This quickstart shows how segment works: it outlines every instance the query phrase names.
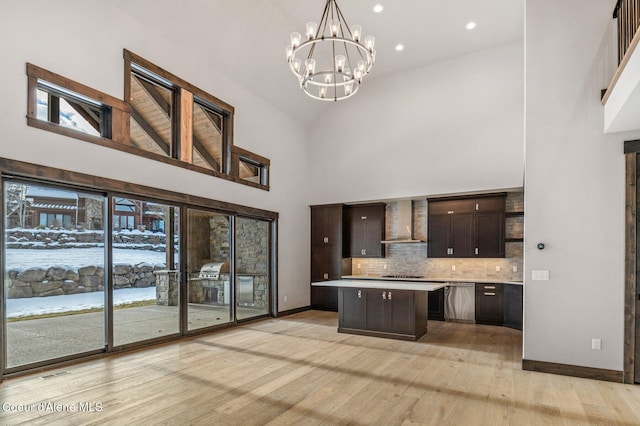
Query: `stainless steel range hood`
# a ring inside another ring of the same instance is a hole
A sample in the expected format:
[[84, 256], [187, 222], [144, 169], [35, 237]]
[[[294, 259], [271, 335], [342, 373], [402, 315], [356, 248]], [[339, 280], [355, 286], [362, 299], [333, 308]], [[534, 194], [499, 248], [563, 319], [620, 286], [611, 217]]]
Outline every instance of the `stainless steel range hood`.
[[424, 243], [425, 241], [413, 238], [412, 202], [411, 200], [401, 200], [397, 202], [397, 209], [396, 213], [397, 217], [397, 236], [391, 239], [380, 241], [384, 244], [409, 243]]

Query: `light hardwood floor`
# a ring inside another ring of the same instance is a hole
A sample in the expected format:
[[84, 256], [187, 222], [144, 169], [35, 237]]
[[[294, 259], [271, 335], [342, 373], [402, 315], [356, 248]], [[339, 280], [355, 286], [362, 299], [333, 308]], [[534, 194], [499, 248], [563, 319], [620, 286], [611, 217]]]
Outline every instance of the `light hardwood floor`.
[[[636, 386], [521, 371], [521, 332], [508, 328], [430, 321], [428, 334], [415, 343], [336, 333], [337, 314], [324, 312], [308, 311], [279, 319], [271, 319], [213, 334], [7, 380], [0, 387], [0, 424], [59, 425], [89, 424], [144, 425], [162, 424], [173, 425], [199, 424], [206, 425], [315, 425], [402, 425], [435, 424], [470, 425], [640, 424], [640, 386]], [[40, 402], [75, 406], [75, 412], [37, 411]], [[81, 403], [100, 404], [101, 411], [76, 412]], [[7, 403], [33, 407], [34, 412], [9, 412]]]

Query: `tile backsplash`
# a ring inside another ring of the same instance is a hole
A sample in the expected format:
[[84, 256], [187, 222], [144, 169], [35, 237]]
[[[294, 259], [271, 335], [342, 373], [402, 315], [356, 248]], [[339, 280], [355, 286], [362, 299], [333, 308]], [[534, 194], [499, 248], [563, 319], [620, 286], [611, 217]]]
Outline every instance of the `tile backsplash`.
[[[454, 279], [492, 279], [522, 281], [523, 277], [523, 242], [507, 242], [505, 248], [505, 258], [480, 259], [450, 258], [427, 258], [427, 243], [389, 244], [386, 249], [386, 257], [373, 259], [352, 258], [352, 270], [354, 275], [419, 275], [431, 278]], [[414, 238], [427, 240], [427, 202], [422, 200], [413, 202], [413, 216]], [[396, 232], [395, 226], [396, 203], [388, 203], [386, 213], [386, 230], [387, 238], [393, 238]], [[522, 211], [523, 192], [508, 193], [507, 200], [507, 211]], [[508, 220], [506, 230], [508, 238], [521, 238], [523, 233], [523, 224], [522, 217], [518, 217], [516, 223], [511, 226]]]

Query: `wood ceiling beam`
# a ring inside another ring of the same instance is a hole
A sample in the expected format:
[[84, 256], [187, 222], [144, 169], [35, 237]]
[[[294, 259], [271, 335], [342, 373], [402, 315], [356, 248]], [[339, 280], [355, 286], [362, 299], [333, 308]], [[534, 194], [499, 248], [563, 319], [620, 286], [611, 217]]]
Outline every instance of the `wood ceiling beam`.
[[72, 101], [68, 99], [65, 99], [68, 104], [80, 115], [98, 132], [100, 132], [100, 118], [91, 110], [87, 108], [83, 105]]
[[197, 138], [194, 134], [193, 136], [193, 146], [198, 152], [203, 159], [214, 167], [218, 171], [222, 171], [219, 164], [217, 162], [211, 155]]
[[[144, 90], [155, 103], [166, 115], [167, 119], [170, 119], [171, 112], [170, 114], [171, 107], [161, 94], [155, 85], [143, 79], [136, 76], [137, 80], [141, 85]], [[207, 150], [194, 133], [193, 135], [193, 145], [203, 159], [211, 165], [217, 171], [221, 171], [220, 165], [218, 163]], [[205, 115], [218, 131], [221, 135], [220, 125], [216, 124], [212, 117], [211, 118], [205, 109]]]
[[137, 110], [132, 104], [130, 113], [132, 117], [136, 122], [158, 146], [169, 156], [171, 155], [171, 151], [170, 147], [155, 130], [144, 118]]

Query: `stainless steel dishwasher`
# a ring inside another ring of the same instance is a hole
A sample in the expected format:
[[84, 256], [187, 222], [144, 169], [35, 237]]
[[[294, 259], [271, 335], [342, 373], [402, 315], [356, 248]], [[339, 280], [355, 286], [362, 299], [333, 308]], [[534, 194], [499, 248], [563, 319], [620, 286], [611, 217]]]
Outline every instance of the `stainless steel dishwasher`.
[[445, 319], [450, 321], [471, 322], [475, 322], [475, 283], [459, 282], [447, 282], [448, 287], [445, 288]]

